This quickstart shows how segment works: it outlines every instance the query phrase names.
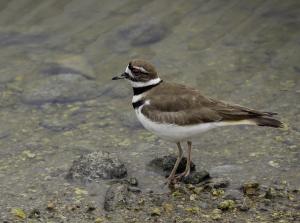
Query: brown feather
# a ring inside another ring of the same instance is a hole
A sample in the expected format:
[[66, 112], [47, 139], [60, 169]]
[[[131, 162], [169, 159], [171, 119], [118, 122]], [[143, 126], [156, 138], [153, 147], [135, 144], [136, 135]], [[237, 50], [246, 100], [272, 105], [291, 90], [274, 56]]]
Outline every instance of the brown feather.
[[257, 120], [262, 117], [268, 117], [273, 115], [276, 113], [258, 111], [238, 105], [212, 99], [204, 96], [197, 90], [183, 85], [163, 82], [161, 84], [147, 92], [144, 101], [150, 100], [150, 104], [143, 107], [142, 112], [145, 116], [157, 122], [161, 122], [179, 125], [190, 125], [211, 122], [229, 121], [228, 122], [253, 119]]

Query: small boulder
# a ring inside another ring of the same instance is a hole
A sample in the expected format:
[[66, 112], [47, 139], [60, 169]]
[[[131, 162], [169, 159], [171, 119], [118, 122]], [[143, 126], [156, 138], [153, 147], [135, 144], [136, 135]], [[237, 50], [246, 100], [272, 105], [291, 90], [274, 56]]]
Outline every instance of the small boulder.
[[127, 174], [127, 170], [124, 164], [118, 157], [114, 155], [109, 153], [99, 152], [93, 152], [85, 155], [82, 155], [79, 159], [74, 161], [67, 175], [67, 179], [80, 179], [84, 181], [89, 181], [103, 179], [119, 179], [125, 177]]
[[193, 172], [188, 175], [188, 176], [183, 178], [183, 182], [187, 184], [199, 184], [199, 183], [204, 181], [210, 178], [209, 173], [207, 171], [203, 170], [201, 171]]

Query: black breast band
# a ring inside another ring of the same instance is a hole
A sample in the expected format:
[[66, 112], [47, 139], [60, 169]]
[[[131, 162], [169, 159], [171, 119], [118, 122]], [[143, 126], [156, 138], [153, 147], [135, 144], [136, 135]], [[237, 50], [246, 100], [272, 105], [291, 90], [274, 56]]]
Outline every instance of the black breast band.
[[133, 87], [133, 91], [134, 95], [138, 95], [143, 93], [149, 90], [158, 85], [162, 82], [162, 80], [156, 84], [151, 85], [143, 87]]
[[132, 103], [132, 105], [134, 109], [138, 108], [144, 104], [144, 100], [139, 100], [139, 101]]

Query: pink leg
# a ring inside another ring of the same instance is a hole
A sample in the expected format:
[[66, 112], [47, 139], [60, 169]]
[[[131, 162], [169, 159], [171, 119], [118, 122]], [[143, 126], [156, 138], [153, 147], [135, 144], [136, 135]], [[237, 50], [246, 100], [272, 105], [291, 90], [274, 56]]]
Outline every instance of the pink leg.
[[177, 179], [181, 179], [180, 178], [188, 176], [190, 173], [190, 168], [191, 156], [191, 152], [192, 142], [190, 141], [187, 142], [188, 148], [187, 161], [185, 171], [182, 173], [176, 176]]
[[167, 180], [168, 180], [168, 183], [169, 185], [172, 184], [175, 179], [176, 179], [175, 176], [176, 171], [181, 160], [183, 155], [183, 152], [179, 141], [177, 144], [176, 142], [178, 149], [178, 156], [174, 166]]

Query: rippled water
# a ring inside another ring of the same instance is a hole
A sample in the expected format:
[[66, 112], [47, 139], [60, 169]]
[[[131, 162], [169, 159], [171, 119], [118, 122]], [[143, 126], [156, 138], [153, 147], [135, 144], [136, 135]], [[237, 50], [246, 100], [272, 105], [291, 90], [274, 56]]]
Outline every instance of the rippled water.
[[[233, 127], [214, 130], [201, 135], [200, 144], [193, 148], [193, 159], [198, 169], [205, 168], [213, 175], [231, 177], [234, 185], [246, 180], [253, 179], [260, 182], [285, 181], [295, 186], [299, 185], [300, 94], [300, 1], [176, 1], [96, 1], [56, 0], [52, 1], [14, 0], [1, 0], [0, 5], [0, 126], [0, 205], [3, 216], [12, 207], [25, 207], [37, 205], [48, 200], [49, 196], [70, 186], [64, 177], [73, 160], [81, 154], [98, 150], [116, 153], [126, 162], [130, 176], [137, 177], [143, 189], [159, 190], [165, 178], [148, 169], [146, 164], [155, 157], [177, 152], [175, 145], [162, 141], [143, 129], [136, 120], [131, 105], [131, 89], [126, 82], [111, 82], [111, 77], [123, 71], [129, 60], [136, 57], [147, 59], [156, 65], [162, 79], [186, 84], [197, 88], [208, 95], [263, 110], [278, 112], [280, 118], [289, 125], [289, 129], [282, 131], [276, 129], [252, 127]], [[104, 183], [100, 185], [89, 185], [88, 190], [101, 196], [105, 190]]]

